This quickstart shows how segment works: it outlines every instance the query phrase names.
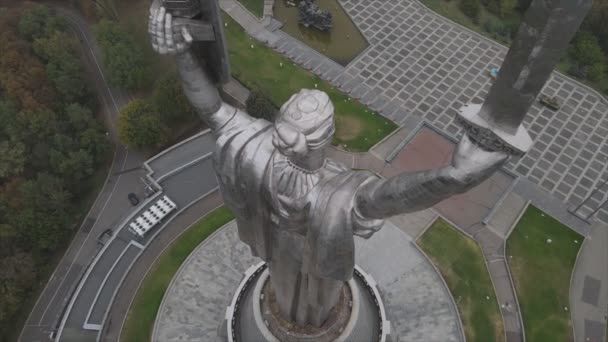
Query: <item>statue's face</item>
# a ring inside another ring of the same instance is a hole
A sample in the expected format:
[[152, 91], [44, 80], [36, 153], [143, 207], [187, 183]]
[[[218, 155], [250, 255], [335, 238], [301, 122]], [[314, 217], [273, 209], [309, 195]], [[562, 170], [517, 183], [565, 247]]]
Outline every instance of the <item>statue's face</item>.
[[306, 139], [306, 144], [309, 150], [321, 149], [331, 142], [335, 129], [333, 118], [333, 105], [326, 93], [316, 90], [303, 89], [299, 93], [295, 94], [282, 106], [279, 117], [277, 118], [276, 125], [286, 124], [291, 128], [304, 135]]

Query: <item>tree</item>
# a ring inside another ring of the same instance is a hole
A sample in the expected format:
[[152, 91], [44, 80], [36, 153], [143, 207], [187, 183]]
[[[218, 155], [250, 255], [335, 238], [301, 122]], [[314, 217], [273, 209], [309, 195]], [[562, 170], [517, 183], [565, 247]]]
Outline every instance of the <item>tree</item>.
[[27, 111], [20, 111], [16, 116], [16, 124], [19, 130], [20, 136], [19, 140], [28, 146], [32, 146], [40, 141], [44, 141], [54, 135], [58, 129], [58, 121], [56, 115], [53, 111], [43, 108], [42, 109]]
[[603, 53], [599, 45], [597, 38], [591, 33], [587, 31], [581, 31], [577, 36], [575, 40], [574, 44], [571, 49], [571, 54], [573, 58], [579, 65], [584, 66], [590, 66], [597, 63], [602, 62], [604, 58]]
[[131, 37], [128, 33], [121, 30], [119, 26], [112, 22], [107, 20], [102, 20], [94, 27], [94, 31], [101, 46], [105, 65], [107, 66], [111, 83], [116, 86], [129, 90], [133, 90], [137, 89], [145, 84], [148, 73], [141, 50], [137, 45], [137, 41]]
[[14, 175], [18, 175], [22, 173], [24, 168], [25, 160], [25, 148], [23, 144], [19, 142], [5, 141], [0, 141], [0, 179], [10, 177]]
[[519, 4], [518, 0], [482, 0], [483, 4], [488, 11], [502, 18], [505, 18], [511, 16], [516, 8], [520, 8], [517, 6], [525, 6], [525, 1], [521, 1], [523, 2]]
[[460, 7], [463, 13], [474, 21], [477, 22], [480, 10], [480, 7], [479, 0], [461, 0]]
[[168, 124], [174, 123], [181, 120], [189, 120], [196, 117], [196, 111], [190, 103], [183, 92], [181, 82], [175, 73], [171, 73], [158, 80], [155, 84], [153, 97], [153, 101], [157, 111], [160, 113], [162, 121]]
[[52, 175], [50, 173], [42, 172], [37, 175], [35, 179], [27, 181], [21, 184], [19, 191], [21, 192], [25, 205], [40, 211], [59, 212], [66, 212], [72, 196], [65, 188], [64, 182], [59, 178]]
[[51, 16], [49, 9], [43, 5], [39, 5], [31, 9], [27, 10], [21, 15], [18, 27], [20, 35], [27, 40], [32, 41], [37, 38], [43, 37], [46, 34], [47, 22]]
[[606, 66], [604, 62], [598, 62], [589, 67], [587, 71], [587, 78], [592, 81], [595, 82], [599, 82], [604, 78], [606, 71]]
[[63, 32], [58, 31], [54, 31], [47, 36], [36, 39], [33, 44], [34, 52], [47, 62], [46, 69], [48, 77], [54, 85], [56, 90], [61, 94], [64, 102], [69, 103], [80, 101], [85, 101], [89, 94], [87, 83], [83, 76], [84, 72], [80, 62], [79, 63], [75, 39], [71, 36]]
[[65, 153], [55, 150], [50, 150], [50, 162], [53, 169], [54, 173], [58, 175], [63, 179], [71, 181], [71, 185], [76, 186], [76, 184], [94, 173], [93, 164], [93, 157], [85, 150], [80, 149], [75, 151], [70, 151]]
[[48, 81], [44, 65], [30, 53], [28, 45], [22, 41], [17, 41], [10, 31], [0, 33], [0, 85], [5, 91], [9, 99], [15, 102], [15, 104], [21, 108], [28, 109], [38, 109], [42, 107], [53, 108], [56, 106], [56, 94], [53, 88]]
[[608, 53], [608, 25], [605, 24], [608, 22], [608, 2], [604, 1], [593, 1], [592, 8], [585, 20], [583, 26], [584, 29], [594, 34], [605, 53]]
[[36, 278], [36, 271], [35, 262], [29, 253], [20, 252], [10, 256], [0, 258], [0, 299], [0, 322], [4, 322], [15, 314], [24, 300], [29, 290], [32, 286]]
[[258, 92], [251, 92], [246, 102], [246, 109], [248, 113], [252, 116], [256, 118], [260, 118], [265, 119], [273, 123], [276, 117], [277, 110], [269, 98]]
[[39, 173], [35, 179], [24, 182], [21, 186], [20, 191], [24, 199], [24, 209], [15, 214], [12, 225], [16, 227], [19, 233], [19, 237], [22, 245], [41, 252], [50, 251], [56, 249], [63, 239], [68, 231], [68, 223], [70, 219], [67, 208], [69, 207], [71, 196], [60, 179], [47, 173]]
[[93, 159], [94, 163], [97, 164], [101, 162], [105, 159], [107, 153], [110, 149], [110, 144], [105, 134], [99, 129], [97, 124], [95, 123], [97, 127], [90, 127], [83, 131], [80, 135], [80, 139], [79, 144], [81, 148], [86, 150]]
[[92, 113], [90, 109], [83, 106], [77, 103], [71, 103], [65, 107], [65, 113], [71, 129], [81, 132], [92, 126], [96, 124]]
[[139, 149], [151, 147], [157, 147], [166, 140], [165, 129], [161, 121], [159, 113], [147, 102], [140, 99], [132, 101], [122, 109], [119, 115], [117, 125], [119, 137], [126, 145], [132, 148]]

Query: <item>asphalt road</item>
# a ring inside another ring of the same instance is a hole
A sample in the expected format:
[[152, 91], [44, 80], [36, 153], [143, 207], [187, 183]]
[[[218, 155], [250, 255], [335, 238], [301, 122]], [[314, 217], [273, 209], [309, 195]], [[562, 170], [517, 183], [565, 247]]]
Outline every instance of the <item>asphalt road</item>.
[[[120, 293], [125, 290], [121, 286], [123, 277], [130, 271], [133, 264], [152, 241], [156, 242], [158, 237], [163, 241], [169, 236], [182, 231], [195, 221], [190, 219], [194, 215], [198, 217], [205, 214], [199, 211], [194, 212], [189, 209], [191, 205], [196, 205], [203, 199], [212, 195], [217, 187], [217, 182], [214, 174], [210, 156], [206, 151], [213, 143], [213, 138], [209, 132], [188, 140], [177, 146], [167, 150], [154, 159], [157, 165], [165, 165], [168, 161], [176, 170], [160, 180], [161, 193], [147, 200], [132, 210], [124, 217], [117, 217], [111, 227], [115, 234], [105, 245], [103, 250], [99, 252], [79, 284], [75, 293], [72, 297], [62, 321], [58, 334], [61, 341], [72, 342], [96, 341], [99, 331], [104, 326], [106, 314], [112, 304], [115, 293]], [[157, 201], [158, 196], [167, 195], [177, 206], [177, 212], [172, 213], [143, 238], [135, 235], [127, 228], [130, 222]], [[181, 160], [183, 164], [173, 166], [173, 160]], [[188, 212], [184, 220], [182, 211]], [[201, 148], [202, 143], [206, 148]]]
[[215, 191], [182, 213], [149, 244], [134, 264], [124, 280], [120, 288], [108, 313], [100, 338], [101, 341], [118, 341], [126, 317], [131, 304], [142, 281], [150, 268], [159, 256], [172, 241], [199, 219], [210, 211], [223, 203], [219, 192]]
[[[114, 220], [126, 214], [131, 206], [127, 199], [127, 193], [132, 192], [143, 194], [143, 187], [139, 179], [143, 172], [135, 170], [126, 174], [120, 171], [140, 167], [144, 159], [139, 153], [129, 151], [117, 141], [114, 123], [120, 108], [128, 102], [128, 96], [123, 92], [109, 87], [100, 62], [100, 52], [85, 20], [75, 11], [60, 7], [53, 3], [48, 3], [60, 15], [66, 18], [71, 27], [80, 40], [86, 68], [97, 93], [103, 109], [105, 123], [110, 137], [116, 145], [115, 155], [106, 182], [67, 250], [37, 301], [28, 318], [20, 336], [20, 341], [48, 341], [55, 330], [62, 313], [79, 280], [100, 248], [97, 238], [101, 233], [114, 224]], [[0, 6], [12, 6], [14, 2], [0, 0]]]

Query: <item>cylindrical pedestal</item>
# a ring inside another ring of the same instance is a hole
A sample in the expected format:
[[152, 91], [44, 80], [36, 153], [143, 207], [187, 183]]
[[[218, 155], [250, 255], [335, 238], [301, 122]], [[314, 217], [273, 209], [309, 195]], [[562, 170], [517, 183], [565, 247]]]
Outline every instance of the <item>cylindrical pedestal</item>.
[[339, 303], [330, 316], [326, 324], [319, 328], [310, 326], [302, 327], [295, 325], [284, 320], [278, 315], [272, 290], [270, 285], [269, 272], [265, 263], [261, 263], [247, 270], [245, 276], [233, 297], [232, 303], [228, 308], [226, 317], [227, 341], [232, 342], [255, 342], [259, 341], [286, 342], [319, 342], [342, 341], [372, 341], [385, 342], [390, 332], [390, 324], [386, 317], [382, 302], [373, 280], [360, 269], [356, 267], [353, 278], [348, 282], [344, 289]]

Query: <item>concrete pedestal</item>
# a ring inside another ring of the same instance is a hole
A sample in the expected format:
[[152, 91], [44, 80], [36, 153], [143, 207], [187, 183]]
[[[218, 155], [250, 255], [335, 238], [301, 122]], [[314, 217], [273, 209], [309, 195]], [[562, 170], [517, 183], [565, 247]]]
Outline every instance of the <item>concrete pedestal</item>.
[[261, 263], [248, 269], [227, 310], [225, 325], [227, 329], [226, 340], [230, 342], [254, 342], [258, 341], [279, 342], [305, 342], [358, 341], [385, 342], [390, 333], [390, 323], [387, 319], [383, 304], [373, 279], [357, 266], [353, 277], [346, 285], [339, 304], [326, 323], [321, 328], [309, 327], [299, 327], [282, 320], [276, 312], [272, 312], [272, 293], [269, 285], [269, 274], [266, 263]]
[[[435, 270], [413, 245], [412, 238], [388, 221], [381, 230], [368, 240], [356, 238], [356, 264], [371, 277], [367, 277], [360, 271], [354, 278], [353, 294], [358, 290], [360, 302], [357, 318], [348, 342], [380, 341], [383, 334], [389, 334], [388, 324], [379, 323], [390, 320], [390, 334], [386, 340], [416, 342], [440, 341], [445, 342], [464, 342], [456, 310], [449, 294]], [[239, 240], [236, 225], [232, 222], [209, 237], [188, 257], [176, 274], [165, 294], [157, 315], [152, 340], [156, 342], [173, 342], [196, 341], [223, 342], [228, 340], [227, 307], [237, 308], [238, 319], [229, 319], [238, 341], [265, 341], [263, 335], [247, 340], [238, 338], [238, 331], [260, 331], [253, 315], [253, 293], [264, 270], [257, 267], [262, 263], [260, 259], [252, 257], [248, 247]], [[381, 297], [385, 315], [373, 301]], [[370, 332], [376, 339], [363, 336], [360, 331]], [[243, 324], [248, 322], [254, 326], [244, 328]], [[374, 304], [362, 304], [366, 301]]]

